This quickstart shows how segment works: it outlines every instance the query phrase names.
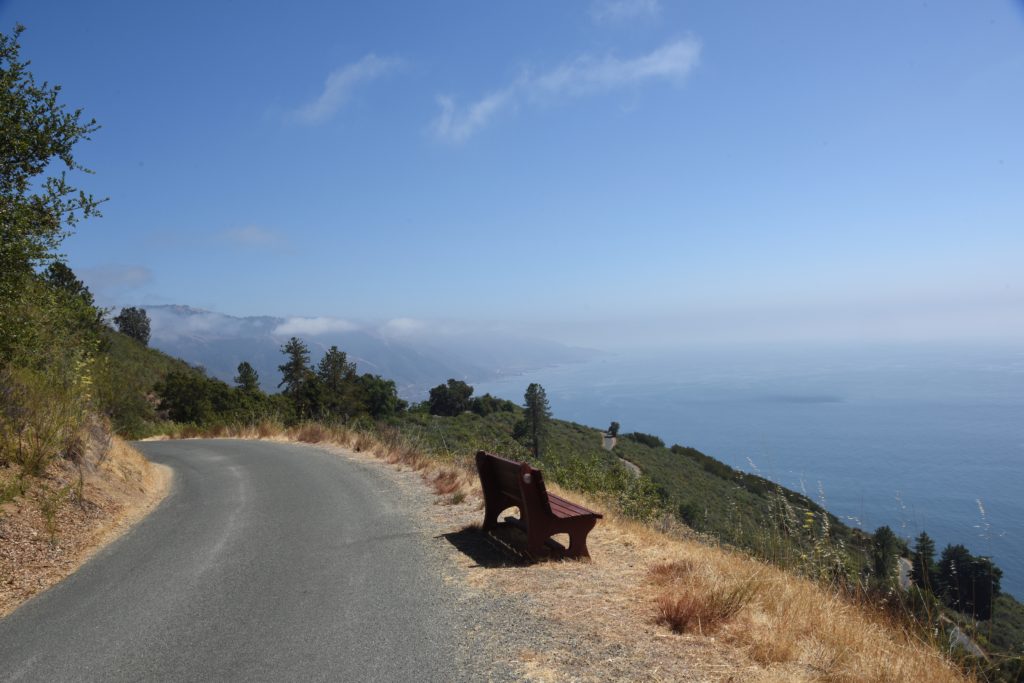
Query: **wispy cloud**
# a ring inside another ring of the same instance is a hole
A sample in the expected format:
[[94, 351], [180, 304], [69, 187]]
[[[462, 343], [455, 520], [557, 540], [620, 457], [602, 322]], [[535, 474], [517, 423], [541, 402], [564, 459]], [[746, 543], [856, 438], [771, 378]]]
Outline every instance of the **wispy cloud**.
[[357, 62], [336, 69], [326, 79], [323, 90], [317, 98], [294, 110], [291, 115], [294, 120], [306, 124], [322, 123], [332, 117], [348, 100], [354, 88], [361, 84], [372, 81], [390, 72], [400, 64], [400, 60], [393, 58], [380, 58], [373, 54], [368, 54]]
[[667, 44], [646, 55], [630, 59], [621, 59], [612, 55], [601, 57], [585, 55], [538, 75], [525, 73], [511, 84], [493, 92], [462, 108], [458, 107], [453, 98], [446, 96], [437, 98], [440, 111], [433, 123], [433, 131], [438, 138], [451, 142], [463, 142], [489, 123], [496, 115], [521, 103], [568, 97], [577, 97], [605, 92], [658, 80], [681, 84], [698, 64], [702, 45], [697, 39], [688, 37]]
[[283, 237], [274, 231], [259, 226], [252, 225], [243, 227], [226, 230], [219, 234], [220, 239], [238, 246], [249, 247], [272, 247], [282, 245], [285, 241]]
[[492, 116], [514, 103], [516, 95], [516, 86], [512, 86], [490, 94], [460, 111], [451, 97], [441, 96], [437, 100], [441, 110], [433, 125], [437, 137], [454, 142], [462, 142], [471, 136], [479, 129], [488, 123]]
[[660, 14], [661, 8], [659, 0], [595, 0], [591, 5], [590, 11], [591, 17], [596, 23], [615, 23], [645, 17], [655, 17]]
[[344, 319], [329, 317], [291, 317], [273, 329], [272, 334], [276, 335], [289, 336], [309, 335], [313, 336], [323, 334], [345, 332], [361, 329], [359, 325]]

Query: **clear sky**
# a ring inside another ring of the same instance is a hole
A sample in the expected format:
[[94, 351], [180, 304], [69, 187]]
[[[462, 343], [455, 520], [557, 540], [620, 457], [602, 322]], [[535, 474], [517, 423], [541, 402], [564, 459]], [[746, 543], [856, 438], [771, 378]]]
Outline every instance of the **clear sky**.
[[325, 316], [361, 320], [406, 319], [515, 326], [574, 343], [661, 343], [697, 339], [1024, 339], [1024, 3], [1007, 0], [772, 2], [604, 0], [573, 2], [136, 2], [13, 0], [0, 3], [0, 25], [26, 24], [22, 50], [37, 77], [62, 84], [65, 103], [82, 107], [104, 127], [78, 154], [97, 173], [81, 183], [107, 201], [102, 219], [86, 221], [64, 245], [70, 264], [108, 305], [182, 303], [237, 315]]

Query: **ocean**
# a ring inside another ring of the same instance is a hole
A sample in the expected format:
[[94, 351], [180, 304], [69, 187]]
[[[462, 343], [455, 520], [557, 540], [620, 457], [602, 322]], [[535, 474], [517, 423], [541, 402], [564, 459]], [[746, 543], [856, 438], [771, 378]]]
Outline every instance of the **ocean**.
[[910, 540], [924, 530], [935, 540], [938, 552], [948, 543], [962, 543], [974, 554], [991, 556], [1003, 571], [1002, 590], [1024, 598], [1024, 347], [844, 346], [697, 347], [656, 351], [620, 351], [586, 363], [559, 366], [475, 384], [477, 396], [486, 392], [521, 403], [528, 383], [543, 384], [555, 417], [602, 428], [617, 420], [623, 432], [638, 431], [659, 435], [666, 443], [692, 446], [730, 465], [806, 493], [849, 524], [871, 531], [884, 524]]

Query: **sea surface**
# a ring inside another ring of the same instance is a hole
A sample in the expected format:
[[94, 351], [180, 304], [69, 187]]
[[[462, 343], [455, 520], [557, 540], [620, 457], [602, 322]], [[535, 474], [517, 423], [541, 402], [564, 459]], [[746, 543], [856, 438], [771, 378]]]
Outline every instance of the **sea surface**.
[[937, 553], [948, 543], [962, 543], [976, 555], [989, 555], [1004, 572], [1001, 588], [1021, 599], [1024, 595], [1024, 347], [948, 347], [907, 345], [859, 347], [848, 346], [704, 347], [610, 353], [588, 363], [555, 367], [475, 385], [477, 396], [486, 392], [521, 403], [528, 383], [543, 384], [555, 417], [602, 428], [617, 420], [623, 432], [638, 431], [658, 435], [668, 444], [690, 445], [736, 468], [756, 473], [811, 496], [849, 524], [871, 531], [884, 524], [909, 540], [924, 530], [936, 541]]

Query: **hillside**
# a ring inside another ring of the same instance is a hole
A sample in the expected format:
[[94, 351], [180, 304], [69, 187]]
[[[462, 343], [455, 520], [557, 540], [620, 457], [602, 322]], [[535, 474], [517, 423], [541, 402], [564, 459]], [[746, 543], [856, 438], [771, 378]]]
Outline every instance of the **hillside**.
[[97, 360], [96, 396], [101, 411], [109, 417], [116, 432], [127, 438], [137, 438], [152, 434], [160, 420], [156, 412], [157, 398], [153, 392], [155, 385], [173, 371], [199, 376], [203, 373], [188, 365], [185, 361], [144, 345], [110, 328], [103, 328], [100, 349]]

